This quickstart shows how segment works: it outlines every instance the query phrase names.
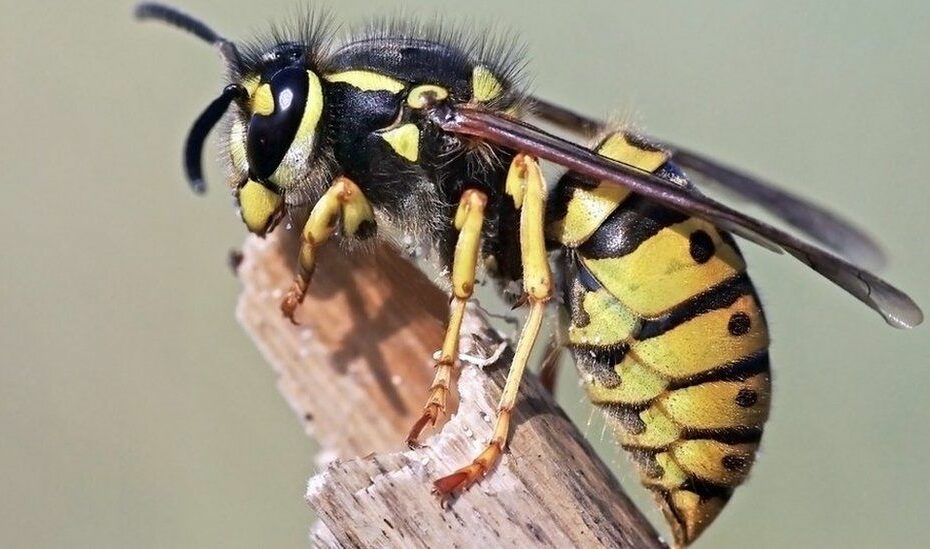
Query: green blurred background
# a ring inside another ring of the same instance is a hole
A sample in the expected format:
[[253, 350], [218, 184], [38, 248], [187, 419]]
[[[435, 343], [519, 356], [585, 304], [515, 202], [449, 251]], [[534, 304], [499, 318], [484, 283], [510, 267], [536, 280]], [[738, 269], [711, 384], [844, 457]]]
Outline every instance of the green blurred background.
[[[0, 546], [14, 547], [305, 547], [311, 516], [302, 499], [305, 479], [315, 470], [314, 449], [274, 388], [274, 378], [232, 317], [238, 287], [224, 260], [245, 233], [221, 188], [217, 163], [208, 164], [215, 193], [197, 199], [184, 187], [179, 162], [180, 143], [195, 115], [220, 89], [218, 58], [205, 46], [168, 28], [134, 23], [129, 2], [0, 2], [0, 221]], [[930, 197], [930, 4], [922, 1], [864, 2], [656, 2], [358, 1], [328, 2], [338, 21], [358, 23], [373, 13], [408, 13], [519, 28], [529, 49], [534, 89], [543, 96], [595, 115], [622, 113], [657, 134], [752, 169], [863, 221], [885, 243], [893, 261], [886, 274], [926, 306], [930, 305], [930, 223], [926, 211]], [[928, 327], [906, 332], [889, 329], [877, 316], [793, 261], [746, 245], [752, 271], [767, 306], [774, 337], [775, 398], [773, 413], [753, 477], [699, 543], [702, 547], [917, 547], [930, 538], [926, 456], [930, 453]], [[231, 1], [186, 0], [182, 5], [234, 38], [247, 37], [296, 11], [296, 0]], [[625, 481], [635, 487], [634, 475], [595, 422], [567, 370], [560, 397]]]

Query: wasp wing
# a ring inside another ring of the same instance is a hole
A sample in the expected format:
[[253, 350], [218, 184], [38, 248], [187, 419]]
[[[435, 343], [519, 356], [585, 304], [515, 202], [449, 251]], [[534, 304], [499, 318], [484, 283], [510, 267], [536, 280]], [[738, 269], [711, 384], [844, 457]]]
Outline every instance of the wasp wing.
[[498, 145], [546, 159], [571, 170], [600, 180], [612, 182], [663, 205], [706, 220], [725, 230], [778, 252], [785, 251], [794, 256], [882, 315], [888, 324], [898, 328], [914, 327], [922, 322], [923, 315], [919, 307], [905, 294], [878, 277], [853, 265], [842, 259], [763, 222], [741, 213], [694, 190], [599, 155], [586, 148], [551, 134], [539, 128], [516, 119], [476, 107], [441, 105], [430, 110], [431, 120], [448, 132], [476, 137]]
[[[648, 138], [672, 153], [672, 161], [709, 183], [718, 185], [761, 207], [793, 227], [855, 263], [872, 268], [881, 268], [886, 262], [886, 258], [879, 244], [859, 228], [822, 207], [759, 178], [725, 165], [702, 154], [659, 140]], [[586, 135], [592, 136], [607, 129], [607, 125], [600, 121], [574, 112], [536, 97], [532, 98], [531, 113], [541, 119], [561, 127]]]

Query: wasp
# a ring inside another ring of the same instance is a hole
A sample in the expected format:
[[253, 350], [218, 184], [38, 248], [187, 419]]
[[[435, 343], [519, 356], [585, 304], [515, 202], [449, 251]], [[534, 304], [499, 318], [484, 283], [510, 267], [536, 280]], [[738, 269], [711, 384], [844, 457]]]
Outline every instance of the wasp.
[[[399, 232], [432, 251], [451, 287], [449, 321], [422, 416], [412, 427], [407, 442], [415, 446], [423, 431], [445, 412], [458, 355], [459, 333], [479, 269], [505, 286], [522, 285], [519, 302], [527, 311], [499, 406], [492, 438], [472, 462], [433, 483], [442, 498], [461, 492], [487, 474], [505, 450], [521, 381], [550, 303], [557, 303], [565, 321], [561, 331], [593, 403], [603, 410], [621, 446], [631, 455], [644, 485], [653, 492], [679, 546], [690, 545], [716, 517], [753, 465], [771, 399], [769, 333], [761, 304], [734, 236], [795, 257], [872, 309], [894, 328], [914, 327], [922, 321], [922, 311], [907, 295], [856, 264], [874, 264], [882, 257], [878, 246], [858, 229], [817, 205], [699, 154], [591, 119], [526, 93], [520, 85], [521, 60], [517, 49], [402, 25], [387, 25], [336, 44], [324, 25], [307, 18], [293, 31], [277, 31], [265, 40], [235, 44], [188, 15], [160, 4], [142, 3], [135, 15], [174, 25], [217, 47], [225, 62], [228, 84], [195, 121], [183, 148], [185, 172], [195, 192], [205, 191], [201, 157], [207, 135], [224, 118], [229, 182], [248, 231], [266, 236], [288, 213], [307, 206], [311, 211], [302, 229], [296, 277], [280, 308], [293, 321], [317, 266], [317, 250], [329, 239], [358, 242]], [[831, 252], [703, 195], [684, 170], [718, 184], [763, 207]], [[567, 170], [550, 190], [539, 164], [544, 159]], [[594, 144], [585, 146], [540, 128], [543, 122]]]

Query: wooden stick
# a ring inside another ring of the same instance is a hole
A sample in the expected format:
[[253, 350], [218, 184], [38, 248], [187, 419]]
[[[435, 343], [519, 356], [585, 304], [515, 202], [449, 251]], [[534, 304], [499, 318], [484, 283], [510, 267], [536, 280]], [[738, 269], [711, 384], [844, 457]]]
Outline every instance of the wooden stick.
[[312, 542], [319, 547], [568, 547], [664, 547], [654, 530], [624, 494], [616, 480], [534, 376], [528, 375], [522, 388], [508, 454], [484, 480], [443, 509], [431, 491], [431, 481], [470, 461], [491, 435], [491, 424], [512, 351], [476, 310], [470, 310], [463, 327], [462, 354], [487, 358], [485, 370], [466, 362], [457, 385], [461, 400], [453, 419], [416, 450], [404, 449], [404, 436], [421, 411], [432, 375], [432, 353], [440, 347], [447, 310], [446, 296], [414, 266], [385, 245], [368, 253], [344, 254], [331, 245], [322, 255], [307, 301], [297, 314], [302, 326], [292, 326], [277, 308], [292, 276], [293, 238], [281, 231], [265, 240], [252, 238], [246, 242], [238, 271], [243, 287], [236, 315], [277, 373], [279, 390], [327, 455], [338, 458], [308, 482], [307, 500], [322, 521], [312, 532]]

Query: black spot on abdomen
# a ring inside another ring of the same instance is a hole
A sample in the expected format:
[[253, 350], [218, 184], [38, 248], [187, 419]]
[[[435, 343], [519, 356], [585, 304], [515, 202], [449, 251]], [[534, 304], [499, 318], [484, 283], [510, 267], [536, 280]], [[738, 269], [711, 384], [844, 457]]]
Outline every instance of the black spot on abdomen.
[[710, 260], [714, 255], [716, 251], [714, 243], [710, 235], [705, 230], [696, 230], [689, 236], [689, 251], [692, 258], [696, 263], [703, 264]]
[[728, 332], [733, 336], [741, 336], [747, 334], [751, 328], [751, 320], [748, 314], [744, 312], [735, 312], [730, 318], [728, 324]]
[[756, 403], [758, 399], [758, 395], [756, 391], [750, 389], [742, 388], [738, 393], [735, 399], [736, 404], [741, 407], [748, 408], [752, 406]]

